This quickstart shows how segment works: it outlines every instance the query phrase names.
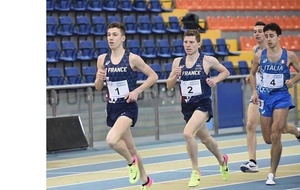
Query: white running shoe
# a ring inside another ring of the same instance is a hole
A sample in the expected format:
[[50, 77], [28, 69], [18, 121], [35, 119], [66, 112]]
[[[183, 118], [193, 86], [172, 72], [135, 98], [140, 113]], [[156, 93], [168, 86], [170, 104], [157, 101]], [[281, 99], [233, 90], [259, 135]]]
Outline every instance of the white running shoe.
[[273, 174], [271, 173], [269, 173], [268, 176], [266, 183], [266, 185], [275, 185], [276, 183], [275, 182], [275, 178]]
[[258, 172], [259, 172], [259, 170], [258, 165], [251, 161], [247, 161], [249, 162], [244, 163], [240, 166], [240, 170], [243, 172], [251, 173]]

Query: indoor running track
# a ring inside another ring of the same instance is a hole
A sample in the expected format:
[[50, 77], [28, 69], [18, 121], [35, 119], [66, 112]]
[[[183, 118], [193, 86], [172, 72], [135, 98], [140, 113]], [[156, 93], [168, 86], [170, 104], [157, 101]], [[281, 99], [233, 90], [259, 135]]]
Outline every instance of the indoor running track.
[[[270, 154], [270, 146], [264, 143], [260, 133], [258, 133], [257, 157], [260, 170], [258, 173], [243, 173], [239, 170], [239, 166], [248, 159], [246, 140], [246, 134], [241, 134], [215, 137], [222, 152], [229, 155], [229, 163], [230, 177], [229, 181], [223, 181], [219, 172], [219, 168], [216, 158], [207, 150], [203, 144], [198, 143], [199, 165], [202, 176], [200, 185], [194, 188], [190, 188], [187, 186], [191, 171], [191, 165], [185, 147], [185, 142], [181, 139], [169, 141], [155, 141], [140, 143], [136, 143], [142, 157], [147, 172], [154, 180], [151, 190], [181, 190], [198, 189], [221, 190], [287, 190], [300, 190], [300, 144], [294, 136], [286, 134], [282, 136], [283, 151], [279, 166], [277, 170], [276, 185], [272, 186], [265, 185], [266, 178], [269, 170]], [[98, 148], [65, 152], [47, 154], [47, 190], [139, 190], [140, 183], [131, 186], [128, 180], [128, 173], [125, 160], [120, 156], [104, 146], [103, 148]]]

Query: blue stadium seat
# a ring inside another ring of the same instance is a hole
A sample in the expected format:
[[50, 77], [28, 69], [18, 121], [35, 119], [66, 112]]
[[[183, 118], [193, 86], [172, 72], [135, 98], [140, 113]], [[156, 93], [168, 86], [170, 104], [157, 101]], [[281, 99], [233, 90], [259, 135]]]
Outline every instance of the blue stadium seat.
[[168, 19], [168, 21], [166, 29], [167, 32], [172, 33], [178, 34], [183, 32], [183, 29], [182, 31], [181, 26], [179, 20], [177, 16], [169, 16]]
[[88, 0], [87, 9], [87, 10], [91, 11], [96, 12], [102, 11], [103, 3], [103, 1], [101, 0]]
[[53, 16], [47, 16], [46, 25], [46, 30], [47, 34], [46, 32], [47, 37], [52, 37], [56, 36], [58, 28], [58, 24], [55, 17]]
[[77, 60], [78, 49], [77, 48], [74, 42], [75, 41], [68, 40], [60, 42], [62, 43], [61, 52], [60, 60], [68, 62], [73, 62]]
[[91, 24], [88, 16], [83, 16], [79, 15], [81, 16], [76, 16], [76, 22], [74, 26], [74, 31], [73, 33], [78, 35], [82, 35], [85, 36], [90, 34]]
[[121, 22], [121, 18], [119, 16], [115, 15], [113, 16], [107, 16], [108, 23], [107, 24], [114, 22]]
[[230, 55], [235, 56], [239, 55], [241, 54], [237, 52], [233, 52], [229, 51], [230, 46], [227, 44], [225, 38], [217, 38], [216, 41], [216, 55], [223, 58]]
[[143, 72], [139, 71], [138, 70], [137, 75], [138, 80], [142, 80], [140, 81], [146, 80], [147, 77]]
[[156, 34], [165, 34], [166, 32], [166, 25], [162, 16], [158, 15], [157, 16], [153, 16], [152, 19], [152, 32]]
[[71, 5], [71, 10], [76, 11], [85, 11], [87, 8], [88, 0], [72, 0]]
[[106, 11], [115, 12], [117, 12], [118, 8], [118, 0], [103, 0], [103, 5], [102, 9]]
[[95, 58], [98, 58], [99, 55], [106, 53], [109, 51], [109, 48], [107, 40], [97, 40], [95, 43]]
[[134, 11], [141, 12], [147, 12], [148, 10], [148, 6], [146, 0], [133, 0], [132, 4], [132, 8]]
[[94, 16], [92, 17], [91, 28], [90, 33], [96, 36], [104, 36], [106, 33], [106, 25], [105, 20], [103, 16]]
[[124, 15], [123, 17], [123, 21], [126, 28], [126, 34], [136, 34], [137, 32], [137, 26], [136, 17], [132, 15]]
[[163, 73], [162, 70], [161, 65], [158, 63], [152, 63], [148, 65], [155, 71], [158, 76], [158, 79], [164, 79], [165, 78]]
[[243, 60], [239, 60], [241, 61], [238, 61], [238, 67], [240, 76], [241, 75], [248, 75], [250, 72], [250, 67], [249, 69], [247, 61]]
[[227, 68], [230, 73], [230, 75], [236, 75], [235, 69], [233, 63], [230, 61], [223, 61], [222, 64]]
[[58, 11], [62, 11], [66, 12], [71, 10], [71, 1], [73, 0], [56, 0], [54, 5], [54, 9]]
[[149, 7], [148, 8], [150, 12], [158, 13], [162, 12], [162, 6], [160, 0], [149, 0], [148, 3], [149, 3]]
[[126, 46], [130, 51], [131, 52], [138, 55], [141, 55], [141, 49], [139, 40], [135, 39], [128, 39], [127, 42]]
[[59, 24], [57, 32], [58, 35], [65, 36], [72, 36], [74, 31], [74, 24], [71, 17], [69, 16], [59, 16]]
[[59, 68], [47, 68], [47, 73], [48, 85], [63, 85], [65, 84], [65, 80], [64, 76]]
[[155, 43], [153, 39], [145, 39], [144, 41], [143, 39], [142, 46], [142, 52], [141, 56], [144, 58], [156, 58], [157, 56], [156, 44]]
[[171, 48], [169, 42], [169, 40], [167, 39], [158, 39], [157, 42], [157, 56], [163, 58], [170, 58], [172, 57], [171, 52]]
[[210, 76], [213, 77], [218, 75], [219, 73], [217, 70], [213, 69], [211, 70], [210, 71]]
[[130, 0], [120, 0], [119, 2], [118, 9], [121, 11], [127, 12], [131, 12], [132, 10], [132, 1]]
[[81, 40], [79, 41], [78, 54], [77, 59], [83, 61], [89, 61], [93, 60], [95, 55], [95, 51], [92, 43], [90, 40]]
[[49, 63], [57, 63], [59, 62], [60, 52], [59, 46], [57, 42], [55, 41], [47, 41], [46, 48], [47, 53], [46, 58], [46, 62]]
[[171, 55], [175, 57], [181, 57], [186, 55], [183, 44], [183, 40], [181, 39], [173, 39], [172, 42], [172, 50]]
[[66, 67], [64, 68], [65, 72], [65, 76], [66, 82], [68, 84], [81, 84], [82, 82], [82, 78], [79, 71], [77, 67]]
[[205, 55], [212, 56], [216, 56], [215, 47], [212, 42], [210, 38], [209, 40], [208, 38], [206, 39], [202, 39], [202, 41], [201, 52]]
[[137, 32], [140, 34], [151, 34], [152, 32], [152, 24], [149, 16], [147, 15], [140, 16], [142, 15], [138, 16], [138, 23]]
[[55, 0], [47, 0], [46, 5], [46, 11], [53, 11], [54, 10]]
[[82, 80], [86, 83], [94, 83], [96, 75], [97, 70], [95, 66], [83, 66], [82, 69], [83, 79], [85, 80]]
[[167, 63], [164, 64], [165, 78], [168, 78], [172, 70], [172, 63], [167, 62]]

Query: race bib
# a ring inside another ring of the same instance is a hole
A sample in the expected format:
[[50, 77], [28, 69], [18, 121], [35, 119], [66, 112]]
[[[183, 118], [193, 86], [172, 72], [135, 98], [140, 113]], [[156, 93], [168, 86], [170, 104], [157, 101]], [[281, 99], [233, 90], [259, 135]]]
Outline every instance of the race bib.
[[268, 88], [279, 88], [283, 87], [284, 83], [284, 79], [283, 74], [271, 74], [263, 73], [263, 77], [262, 86]]
[[202, 93], [201, 84], [200, 80], [191, 80], [189, 81], [181, 81], [181, 86], [180, 84], [182, 95], [183, 96], [194, 96], [201, 95]]
[[107, 81], [107, 87], [109, 91], [110, 98], [122, 98], [129, 93], [129, 89], [128, 85], [127, 80], [122, 80], [124, 81], [117, 81], [113, 82], [111, 81]]

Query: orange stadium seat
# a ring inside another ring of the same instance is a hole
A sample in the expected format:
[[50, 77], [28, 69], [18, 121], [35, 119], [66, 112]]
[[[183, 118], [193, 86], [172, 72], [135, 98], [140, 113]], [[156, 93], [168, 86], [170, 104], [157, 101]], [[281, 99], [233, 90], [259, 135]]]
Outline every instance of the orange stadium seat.
[[249, 51], [251, 50], [252, 52], [252, 49], [255, 44], [254, 45], [251, 39], [251, 38], [244, 36], [240, 36], [240, 46], [242, 47], [240, 47], [242, 51]]

